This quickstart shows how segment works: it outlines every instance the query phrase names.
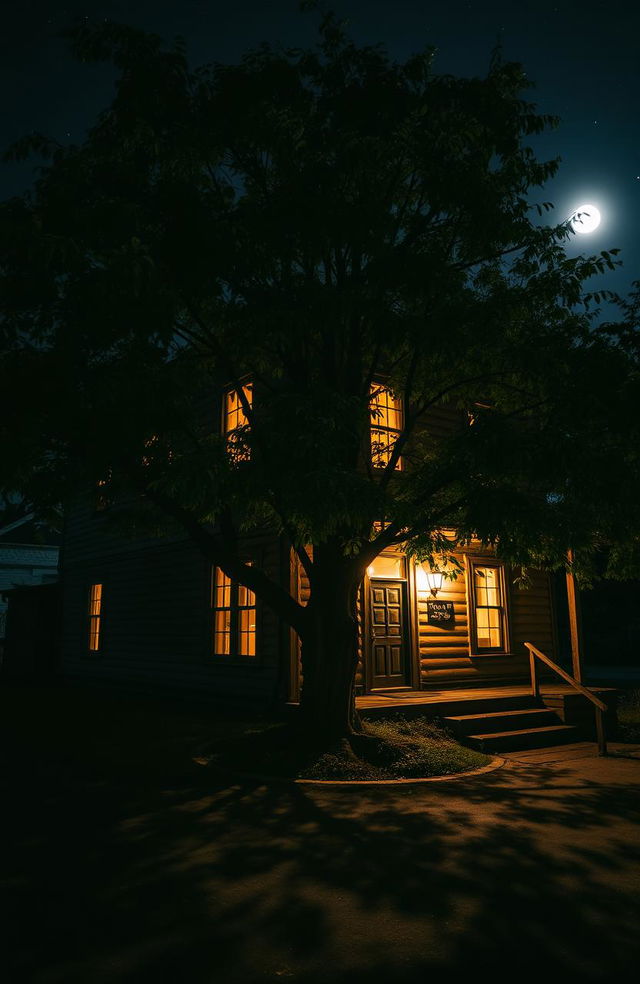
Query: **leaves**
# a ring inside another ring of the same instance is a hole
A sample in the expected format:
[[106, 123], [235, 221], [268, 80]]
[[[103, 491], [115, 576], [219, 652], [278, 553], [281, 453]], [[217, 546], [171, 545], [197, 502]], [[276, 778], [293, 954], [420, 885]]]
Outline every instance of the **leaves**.
[[[373, 549], [404, 540], [415, 558], [450, 558], [456, 541], [478, 536], [518, 563], [561, 564], [568, 543], [587, 550], [604, 538], [622, 539], [638, 526], [638, 463], [629, 443], [637, 384], [637, 293], [621, 304], [622, 322], [595, 331], [593, 306], [615, 298], [584, 284], [619, 264], [615, 248], [592, 256], [567, 257], [568, 223], [537, 227], [530, 218], [548, 214], [552, 203], [532, 201], [559, 163], [537, 160], [526, 140], [557, 122], [522, 97], [530, 85], [521, 66], [495, 57], [485, 78], [464, 79], [435, 74], [433, 48], [394, 64], [381, 46], [357, 46], [332, 14], [327, 14], [314, 49], [282, 51], [263, 44], [235, 65], [189, 66], [182, 41], [167, 48], [159, 38], [124, 25], [79, 25], [71, 34], [72, 49], [83, 60], [109, 60], [120, 72], [116, 96], [80, 146], [63, 148], [38, 134], [23, 139], [12, 154], [43, 153], [48, 161], [30, 196], [3, 204], [0, 214], [2, 412], [7, 487], [19, 485], [50, 498], [81, 484], [92, 488], [110, 468], [119, 497], [136, 496], [135, 510], [119, 514], [121, 526], [147, 512], [152, 525], [161, 526], [161, 500], [203, 528], [223, 523], [230, 550], [239, 535], [277, 528], [295, 545], [334, 539], [360, 569]], [[401, 472], [372, 467], [369, 436], [370, 382], [381, 379], [404, 401]], [[242, 460], [235, 462], [219, 432], [221, 390], [251, 378], [256, 394]], [[172, 460], [144, 452], [150, 434], [159, 435]], [[27, 386], [33, 395], [18, 427], [11, 412]]]

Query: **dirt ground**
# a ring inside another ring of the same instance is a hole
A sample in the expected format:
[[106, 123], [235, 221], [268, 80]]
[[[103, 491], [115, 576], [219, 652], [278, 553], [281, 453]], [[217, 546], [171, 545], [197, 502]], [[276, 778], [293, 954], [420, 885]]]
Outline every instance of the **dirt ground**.
[[[106, 984], [110, 982], [217, 984], [289, 980], [303, 982], [421, 982], [483, 969], [495, 980], [525, 981], [543, 972], [565, 980], [597, 981], [635, 968], [640, 954], [640, 748], [614, 745], [615, 756], [599, 760], [591, 750], [510, 760], [496, 771], [461, 779], [410, 785], [343, 787], [227, 781], [192, 762], [194, 730], [183, 727], [178, 741], [166, 709], [142, 718], [116, 700], [96, 707], [80, 696], [60, 705], [53, 694], [2, 691], [2, 886], [8, 904], [2, 927], [2, 977], [7, 984]], [[133, 748], [132, 715], [140, 723], [137, 746]]]

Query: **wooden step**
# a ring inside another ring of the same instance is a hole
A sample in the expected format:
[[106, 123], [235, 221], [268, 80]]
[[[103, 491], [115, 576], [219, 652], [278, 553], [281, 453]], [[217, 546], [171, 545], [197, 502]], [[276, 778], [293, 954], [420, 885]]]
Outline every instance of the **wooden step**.
[[473, 734], [466, 737], [464, 743], [483, 751], [512, 751], [565, 744], [580, 740], [580, 733], [577, 727], [559, 724], [554, 726], [488, 733]]
[[518, 709], [503, 710], [480, 714], [469, 714], [448, 716], [443, 719], [444, 724], [448, 726], [453, 733], [459, 736], [483, 733], [496, 733], [503, 730], [530, 729], [536, 727], [549, 726], [561, 723], [554, 710], [537, 706]]
[[358, 700], [358, 707], [362, 716], [369, 718], [382, 717], [397, 714], [408, 717], [424, 716], [442, 719], [452, 715], [459, 716], [487, 713], [493, 714], [509, 710], [531, 709], [535, 705], [531, 695], [515, 695], [502, 697], [482, 696], [447, 697], [439, 700], [413, 700], [409, 697], [396, 699], [372, 695]]

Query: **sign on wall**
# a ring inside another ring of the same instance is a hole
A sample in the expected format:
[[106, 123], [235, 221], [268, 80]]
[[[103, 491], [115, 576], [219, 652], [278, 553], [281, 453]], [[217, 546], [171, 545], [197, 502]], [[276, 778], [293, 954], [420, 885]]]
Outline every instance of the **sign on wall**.
[[454, 602], [449, 601], [440, 601], [436, 599], [429, 599], [427, 602], [427, 620], [428, 624], [448, 628], [455, 626]]

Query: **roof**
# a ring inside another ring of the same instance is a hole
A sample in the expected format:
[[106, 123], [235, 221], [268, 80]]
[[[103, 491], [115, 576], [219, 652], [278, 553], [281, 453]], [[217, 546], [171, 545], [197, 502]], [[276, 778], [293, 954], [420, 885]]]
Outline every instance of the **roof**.
[[0, 528], [0, 538], [6, 534], [33, 520], [34, 516], [33, 511], [24, 516]]
[[[38, 545], [43, 547], [60, 545], [61, 539], [60, 533], [37, 519], [34, 512], [30, 512], [0, 527], [0, 549], [9, 542], [14, 546], [17, 542], [21, 545]], [[19, 531], [16, 535], [13, 531]]]

